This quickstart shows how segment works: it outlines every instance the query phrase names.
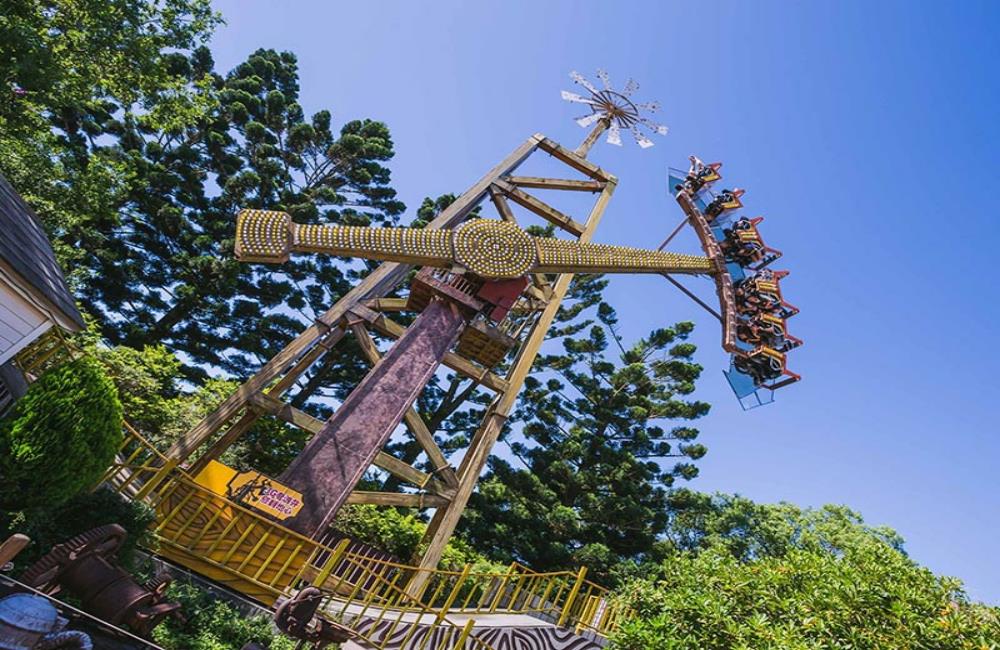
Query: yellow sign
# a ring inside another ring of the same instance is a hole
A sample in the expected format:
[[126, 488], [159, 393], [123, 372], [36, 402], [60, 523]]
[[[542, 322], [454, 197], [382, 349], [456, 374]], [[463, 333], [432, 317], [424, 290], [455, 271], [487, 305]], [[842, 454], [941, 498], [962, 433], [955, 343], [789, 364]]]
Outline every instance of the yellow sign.
[[296, 515], [303, 505], [302, 494], [279, 483], [273, 479], [254, 471], [240, 472], [222, 463], [213, 460], [194, 478], [197, 483], [219, 495], [238, 503], [256, 509], [280, 520]]

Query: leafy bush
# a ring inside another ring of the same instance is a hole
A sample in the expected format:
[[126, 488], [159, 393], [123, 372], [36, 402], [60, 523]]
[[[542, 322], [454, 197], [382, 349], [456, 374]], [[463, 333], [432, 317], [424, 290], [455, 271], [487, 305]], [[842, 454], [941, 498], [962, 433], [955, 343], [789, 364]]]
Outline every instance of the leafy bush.
[[[340, 510], [334, 524], [337, 529], [353, 539], [370, 545], [392, 555], [405, 563], [423, 551], [420, 544], [427, 527], [414, 513], [392, 508], [382, 508], [372, 505], [349, 505]], [[443, 570], [460, 571], [465, 564], [472, 564], [476, 572], [503, 572], [507, 567], [492, 562], [460, 537], [453, 537], [446, 546], [438, 567]]]
[[236, 650], [252, 640], [272, 650], [292, 650], [295, 645], [294, 641], [275, 632], [268, 617], [262, 616], [244, 616], [233, 607], [210, 592], [191, 582], [177, 581], [168, 588], [168, 599], [181, 604], [185, 622], [170, 618], [153, 630], [153, 640], [166, 650]]
[[98, 362], [90, 357], [82, 357], [48, 371], [32, 385], [7, 417], [0, 421], [0, 508], [10, 511], [61, 504], [96, 482], [111, 462], [122, 439], [122, 409], [115, 387]]
[[[97, 331], [92, 328], [77, 338], [78, 343], [98, 359], [118, 389], [126, 419], [154, 446], [163, 452], [240, 386], [239, 382], [217, 378], [204, 380], [195, 390], [183, 390], [185, 383], [182, 364], [175, 354], [162, 345], [144, 346], [141, 350], [122, 345], [109, 347], [101, 343]], [[226, 451], [220, 461], [238, 469], [255, 469], [269, 475], [279, 475], [302, 449], [309, 435], [306, 431], [287, 424], [272, 416], [265, 416], [260, 418], [246, 434]]]
[[958, 580], [936, 576], [913, 562], [902, 552], [902, 540], [892, 529], [868, 527], [857, 513], [838, 506], [802, 510], [788, 504], [766, 505], [735, 497], [687, 494], [698, 503], [673, 521], [673, 552], [643, 578], [633, 580], [618, 596], [639, 614], [612, 636], [613, 650], [693, 650], [771, 648], [798, 650], [826, 648], [876, 649], [915, 648], [989, 650], [1000, 647], [1000, 610], [969, 602]]
[[411, 513], [404, 513], [392, 508], [379, 508], [373, 505], [350, 505], [341, 509], [336, 518], [334, 526], [340, 531], [354, 539], [377, 548], [405, 562], [415, 554], [427, 526]]
[[140, 545], [146, 548], [153, 547], [149, 527], [155, 517], [154, 512], [144, 504], [125, 499], [108, 489], [103, 488], [93, 492], [85, 492], [57, 506], [39, 508], [26, 512], [0, 512], [0, 540], [14, 533], [23, 533], [31, 538], [32, 544], [17, 556], [15, 566], [15, 575], [45, 554], [52, 546], [93, 528], [107, 524], [116, 523], [124, 527], [129, 535], [118, 555], [119, 560], [129, 569], [134, 568], [134, 549]]

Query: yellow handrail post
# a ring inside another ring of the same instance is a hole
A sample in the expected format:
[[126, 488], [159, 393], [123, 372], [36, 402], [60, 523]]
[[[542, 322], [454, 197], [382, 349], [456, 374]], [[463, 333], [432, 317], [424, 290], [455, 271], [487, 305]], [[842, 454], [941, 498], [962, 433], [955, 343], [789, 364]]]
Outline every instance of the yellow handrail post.
[[517, 562], [513, 562], [508, 569], [497, 589], [489, 609], [488, 611], [492, 613], [496, 611], [504, 593], [506, 591], [507, 585], [512, 576], [516, 571]]
[[466, 642], [469, 638], [473, 630], [475, 622], [475, 619], [469, 619], [466, 623], [457, 641], [453, 647], [460, 650], [464, 648]]
[[464, 565], [463, 570], [445, 601], [441, 607], [437, 617], [438, 624], [445, 619], [447, 612], [452, 606], [460, 590], [469, 576], [471, 569], [471, 564], [468, 563]]
[[350, 542], [349, 538], [344, 538], [335, 546], [323, 567], [317, 576], [313, 584], [317, 587], [322, 588], [329, 576], [344, 554]]
[[171, 459], [166, 462], [137, 492], [135, 496], [135, 501], [142, 501], [155, 489], [159, 486], [166, 477], [176, 468], [178, 464], [176, 460]]
[[564, 627], [570, 616], [572, 607], [576, 598], [583, 586], [586, 576], [587, 570], [587, 566], [583, 566], [578, 570], [576, 581], [568, 596], [557, 625], [560, 627]]

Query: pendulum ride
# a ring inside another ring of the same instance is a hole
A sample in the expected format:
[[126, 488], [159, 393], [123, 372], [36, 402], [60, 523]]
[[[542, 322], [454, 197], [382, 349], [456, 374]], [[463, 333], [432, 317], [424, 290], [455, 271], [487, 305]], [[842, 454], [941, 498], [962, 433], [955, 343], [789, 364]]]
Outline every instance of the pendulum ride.
[[[637, 103], [631, 98], [639, 87], [631, 80], [618, 92], [601, 72], [602, 90], [577, 73], [570, 75], [586, 94], [563, 92], [562, 98], [590, 109], [577, 123], [593, 129], [576, 149], [569, 149], [540, 134], [526, 139], [424, 228], [382, 228], [299, 223], [282, 211], [247, 209], [237, 216], [235, 253], [245, 263], [281, 264], [292, 254], [335, 255], [383, 262], [169, 449], [159, 461], [135, 468], [144, 478], [111, 481], [124, 493], [151, 501], [157, 506], [159, 554], [269, 605], [307, 582], [322, 588], [331, 571], [325, 536], [336, 513], [345, 503], [434, 508], [417, 568], [399, 586], [412, 598], [420, 595], [455, 528], [576, 273], [659, 274], [668, 279], [722, 321], [723, 349], [732, 356], [727, 378], [746, 407], [746, 397], [763, 404], [772, 391], [799, 379], [785, 367], [785, 355], [800, 342], [786, 332], [785, 320], [797, 311], [783, 300], [778, 283], [787, 274], [765, 268], [781, 254], [764, 245], [757, 228], [761, 219], [739, 216], [741, 190], [712, 191], [722, 165], [694, 163], [688, 173], [671, 171], [670, 188], [703, 247], [697, 256], [663, 250], [677, 231], [657, 250], [591, 243], [618, 179], [587, 158], [600, 136], [619, 146], [625, 129], [642, 149], [654, 145], [643, 131], [664, 136], [667, 128], [642, 116], [658, 109], [657, 103]], [[434, 436], [413, 405], [442, 365], [493, 395], [457, 468], [435, 442]], [[326, 421], [321, 421], [284, 400], [300, 378], [345, 336], [353, 336], [372, 369]], [[273, 416], [313, 434], [304, 449], [279, 478], [227, 468], [218, 458], [263, 416]], [[426, 461], [417, 468], [383, 449], [402, 424], [420, 445]], [[357, 489], [362, 476], [373, 466], [405, 483], [404, 492], [376, 492]], [[710, 278], [717, 294], [717, 310], [678, 281], [678, 275]], [[563, 171], [550, 176], [520, 176], [519, 167], [540, 153]], [[540, 218], [555, 227], [556, 237], [535, 237], [521, 226], [525, 218]], [[594, 199], [584, 211], [555, 208], [551, 203], [565, 196]], [[498, 218], [482, 218], [475, 210], [491, 203]], [[407, 327], [395, 319], [401, 311], [416, 315]], [[410, 278], [406, 297], [390, 297]], [[383, 352], [374, 336], [394, 342]]]

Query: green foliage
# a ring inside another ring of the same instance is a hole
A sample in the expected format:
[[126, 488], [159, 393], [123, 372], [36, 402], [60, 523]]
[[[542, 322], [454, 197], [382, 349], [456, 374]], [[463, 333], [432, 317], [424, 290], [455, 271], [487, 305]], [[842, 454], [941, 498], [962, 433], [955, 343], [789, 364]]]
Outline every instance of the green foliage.
[[336, 529], [348, 535], [353, 539], [368, 544], [404, 561], [409, 559], [417, 551], [426, 526], [413, 513], [405, 512], [392, 508], [381, 508], [371, 505], [348, 505], [341, 509], [336, 518], [334, 525]]
[[0, 540], [14, 533], [23, 533], [31, 538], [32, 544], [16, 557], [15, 574], [41, 558], [53, 546], [98, 526], [115, 523], [124, 527], [128, 536], [118, 555], [119, 560], [129, 569], [136, 565], [134, 551], [137, 546], [152, 548], [154, 544], [149, 528], [155, 517], [154, 511], [144, 504], [124, 499], [111, 490], [102, 488], [92, 492], [83, 492], [61, 505], [41, 507], [27, 512], [0, 512]]
[[[100, 334], [92, 327], [87, 332], [77, 337], [78, 344], [98, 359], [118, 389], [126, 419], [152, 444], [163, 451], [239, 387], [238, 381], [209, 378], [193, 390], [185, 380], [182, 364], [175, 354], [162, 345], [148, 346], [138, 349], [122, 345], [110, 347], [100, 343]], [[255, 469], [269, 475], [278, 475], [304, 446], [308, 433], [268, 416], [259, 419], [251, 429], [222, 456], [221, 461], [239, 469]]]
[[[333, 258], [296, 259], [278, 269], [238, 263], [232, 255], [236, 211], [244, 207], [284, 209], [301, 222], [392, 223], [403, 208], [387, 185], [390, 172], [380, 164], [393, 156], [391, 137], [385, 125], [367, 120], [351, 121], [335, 132], [328, 110], [307, 116], [299, 104], [298, 66], [293, 54], [258, 50], [225, 77], [215, 72], [207, 52], [196, 51], [179, 64], [187, 73], [192, 91], [203, 96], [207, 108], [193, 124], [176, 133], [129, 119], [108, 121], [105, 129], [117, 138], [106, 154], [126, 161], [135, 172], [118, 213], [122, 223], [112, 228], [113, 247], [95, 260], [92, 273], [103, 281], [85, 285], [83, 298], [89, 308], [102, 315], [103, 334], [112, 341], [137, 347], [162, 342], [200, 366], [209, 365], [242, 375], [279, 349], [349, 288], [358, 275]], [[337, 373], [335, 358], [325, 371]]]
[[115, 387], [98, 362], [88, 357], [82, 357], [50, 370], [32, 384], [10, 414], [0, 421], [0, 508], [11, 511], [63, 503], [82, 490], [93, 485], [110, 464], [122, 439], [122, 409]]
[[111, 229], [120, 225], [117, 211], [135, 174], [129, 160], [105, 154], [106, 145], [98, 143], [98, 137], [111, 135], [106, 126], [112, 114], [139, 115], [146, 124], [175, 128], [192, 120], [194, 115], [204, 111], [197, 93], [191, 92], [187, 75], [178, 68], [178, 58], [204, 44], [218, 20], [207, 0], [172, 0], [163, 3], [144, 0], [11, 0], [0, 13], [0, 170], [39, 213], [54, 241], [56, 252], [75, 287], [87, 276], [90, 259], [104, 247]]
[[1000, 647], [1000, 610], [969, 603], [957, 580], [938, 577], [913, 563], [901, 550], [902, 542], [893, 530], [866, 526], [859, 515], [843, 507], [829, 506], [813, 511], [784, 504], [763, 506], [738, 497], [686, 494], [689, 510], [671, 519], [675, 538], [666, 558], [645, 577], [634, 580], [621, 591], [621, 599], [638, 614], [613, 637], [612, 649], [623, 650], [662, 648], [675, 650], [783, 648], [804, 650], [825, 648], [880, 649], [894, 648], [985, 649]]
[[[347, 505], [338, 514], [333, 527], [354, 539], [373, 546], [405, 562], [423, 552], [421, 541], [428, 526], [411, 511], [392, 508], [382, 508], [372, 505]], [[492, 562], [461, 538], [456, 536], [448, 542], [439, 565], [441, 570], [460, 570], [466, 564], [471, 564], [480, 572], [503, 570], [501, 566]]]
[[[331, 258], [300, 259], [276, 269], [238, 263], [232, 256], [235, 211], [245, 206], [288, 210], [301, 222], [393, 224], [403, 209], [390, 186], [386, 162], [394, 155], [388, 127], [372, 120], [350, 120], [337, 129], [326, 109], [307, 115], [299, 103], [298, 67], [294, 55], [261, 48], [228, 74], [217, 72], [205, 43], [219, 20], [206, 0], [16, 1], [0, 15], [0, 170], [39, 213], [72, 286], [87, 311], [97, 316], [104, 338], [137, 349], [162, 344], [180, 355], [186, 377], [204, 379], [210, 366], [241, 377], [274, 353], [345, 292], [366, 269]], [[328, 386], [334, 394], [344, 382], [356, 383], [364, 367], [337, 352], [328, 355], [299, 391], [297, 407]]]
[[717, 494], [711, 495], [682, 489], [671, 492], [667, 512], [670, 519], [665, 537], [656, 550], [661, 558], [683, 550], [695, 552], [706, 549], [724, 549], [742, 562], [767, 557], [780, 557], [792, 550], [801, 550], [839, 553], [874, 539], [882, 542], [903, 553], [903, 539], [889, 527], [873, 527], [866, 525], [860, 515], [844, 506], [827, 505], [817, 509], [804, 509], [789, 503], [759, 504], [738, 495]]
[[182, 622], [170, 618], [155, 628], [152, 635], [154, 641], [166, 650], [235, 650], [252, 641], [272, 650], [291, 650], [296, 646], [294, 641], [275, 632], [272, 627], [270, 618], [262, 615], [244, 616], [232, 606], [193, 582], [176, 581], [168, 589], [167, 599], [182, 604], [182, 612], [186, 620]]
[[[492, 458], [463, 524], [464, 535], [478, 548], [491, 548], [491, 556], [504, 561], [517, 560], [539, 570], [569, 569], [587, 563], [601, 580], [609, 580], [612, 567], [625, 560], [641, 560], [654, 550], [658, 538], [667, 530], [668, 489], [677, 478], [690, 479], [698, 474], [694, 462], [706, 453], [705, 447], [695, 442], [699, 431], [684, 424], [664, 426], [664, 421], [697, 419], [708, 411], [708, 404], [687, 399], [702, 368], [691, 360], [696, 348], [686, 340], [694, 326], [688, 322], [651, 332], [649, 336], [626, 348], [618, 335], [615, 311], [599, 298], [605, 282], [598, 277], [580, 277], [574, 289], [576, 300], [566, 305], [551, 335], [562, 338], [563, 353], [541, 355], [526, 382], [515, 417], [519, 430], [508, 429], [504, 439], [521, 468], [500, 457]], [[596, 305], [596, 321], [586, 316]], [[678, 460], [670, 466], [663, 461], [672, 457]]]
[[172, 66], [173, 60], [164, 54], [167, 49], [190, 49], [204, 40], [218, 19], [212, 14], [208, 0], [174, 0], [164, 3], [139, 0], [15, 0], [6, 3], [0, 21], [0, 61], [4, 94], [0, 103], [0, 118], [14, 125], [24, 124], [37, 115], [46, 116], [59, 110], [96, 103], [105, 98], [131, 103], [152, 99], [175, 89], [177, 78]]
[[181, 362], [163, 346], [147, 346], [141, 349], [117, 346], [111, 348], [101, 345], [95, 345], [90, 348], [116, 386], [129, 423], [149, 438], [157, 438], [172, 428], [184, 410], [179, 383], [181, 376]]

